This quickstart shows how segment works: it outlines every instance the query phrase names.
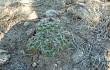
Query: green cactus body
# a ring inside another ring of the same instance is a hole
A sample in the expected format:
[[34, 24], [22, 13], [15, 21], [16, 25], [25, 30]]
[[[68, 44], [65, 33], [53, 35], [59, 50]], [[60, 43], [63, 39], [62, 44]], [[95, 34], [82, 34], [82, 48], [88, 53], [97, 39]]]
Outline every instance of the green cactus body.
[[64, 50], [72, 46], [69, 45], [73, 42], [69, 42], [67, 38], [64, 37], [67, 36], [70, 40], [69, 36], [70, 38], [71, 32], [67, 31], [64, 31], [63, 28], [62, 24], [59, 22], [49, 22], [47, 23], [43, 22], [39, 22], [36, 26], [36, 31], [37, 29], [36, 36], [33, 37], [28, 46], [28, 47], [30, 50], [35, 49], [39, 50], [43, 53], [41, 54], [45, 56], [50, 56], [51, 57], [56, 55], [62, 50]]

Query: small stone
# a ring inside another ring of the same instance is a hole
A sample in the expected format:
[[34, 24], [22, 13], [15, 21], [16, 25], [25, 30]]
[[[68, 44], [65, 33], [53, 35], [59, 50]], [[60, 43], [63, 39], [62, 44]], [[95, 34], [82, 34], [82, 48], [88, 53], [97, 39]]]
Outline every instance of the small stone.
[[0, 65], [3, 65], [4, 64], [9, 60], [10, 56], [7, 51], [0, 49]]
[[76, 63], [80, 62], [83, 58], [84, 54], [82, 50], [78, 50], [72, 55], [72, 59], [74, 63]]
[[26, 26], [30, 25], [30, 22], [24, 22], [24, 26]]
[[59, 65], [55, 64], [53, 65], [56, 67]]
[[28, 29], [26, 32], [28, 37], [32, 37], [35, 33], [35, 29], [34, 28], [32, 29]]
[[37, 65], [37, 63], [35, 61], [32, 65], [32, 67], [36, 67]]
[[45, 15], [47, 16], [45, 17], [58, 17], [59, 16], [59, 12], [55, 10], [51, 9], [53, 10], [50, 10], [46, 11]]
[[24, 50], [20, 50], [19, 53], [23, 55], [25, 55], [25, 51]]

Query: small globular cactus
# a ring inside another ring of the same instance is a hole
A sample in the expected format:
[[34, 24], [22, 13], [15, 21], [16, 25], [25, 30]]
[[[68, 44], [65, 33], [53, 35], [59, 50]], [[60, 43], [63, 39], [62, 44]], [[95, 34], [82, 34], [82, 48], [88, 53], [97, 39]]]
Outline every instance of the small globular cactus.
[[28, 47], [30, 50], [34, 50], [39, 51], [43, 54], [42, 55], [50, 57], [52, 57], [58, 54], [60, 51], [68, 49], [70, 47], [71, 47], [72, 42], [72, 38], [70, 37], [72, 37], [72, 33], [66, 30], [64, 30], [63, 25], [58, 21], [59, 22], [53, 21], [51, 21], [47, 23], [48, 22], [39, 21], [41, 22], [37, 23], [36, 27], [36, 31], [37, 31], [35, 36], [33, 36], [29, 42]]

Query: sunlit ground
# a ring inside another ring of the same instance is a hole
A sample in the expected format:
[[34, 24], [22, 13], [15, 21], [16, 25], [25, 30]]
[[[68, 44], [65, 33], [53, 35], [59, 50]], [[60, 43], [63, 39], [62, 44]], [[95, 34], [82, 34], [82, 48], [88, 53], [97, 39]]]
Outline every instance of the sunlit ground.
[[[2, 10], [0, 11], [1, 13], [0, 18], [2, 23], [5, 23], [3, 22], [8, 23], [10, 22], [6, 21], [11, 18], [12, 18], [16, 17], [20, 19], [16, 20], [11, 19], [10, 21], [11, 21], [9, 25], [7, 27], [5, 31], [6, 34], [10, 29], [12, 27], [22, 20], [26, 20], [24, 19], [29, 20], [30, 20], [38, 18], [37, 14], [35, 13], [38, 13], [32, 10], [32, 6], [31, 6], [33, 2], [33, 0], [21, 0], [20, 3], [23, 4], [25, 4], [17, 7], [18, 8], [13, 7], [9, 8], [8, 7], [7, 5], [10, 3], [11, 5], [11, 0], [8, 0], [6, 1], [7, 4], [5, 4], [7, 7], [4, 6], [0, 8], [0, 9], [3, 9], [3, 12]], [[4, 36], [4, 33], [1, 32], [0, 35], [0, 42], [1, 40]], [[5, 3], [5, 0], [1, 1], [0, 0], [0, 4], [1, 2], [2, 4]], [[13, 1], [15, 0], [12, 0], [12, 3], [16, 2], [18, 0]], [[20, 14], [20, 16], [17, 15]], [[8, 15], [8, 17], [5, 16]], [[8, 1], [8, 3], [7, 2]]]

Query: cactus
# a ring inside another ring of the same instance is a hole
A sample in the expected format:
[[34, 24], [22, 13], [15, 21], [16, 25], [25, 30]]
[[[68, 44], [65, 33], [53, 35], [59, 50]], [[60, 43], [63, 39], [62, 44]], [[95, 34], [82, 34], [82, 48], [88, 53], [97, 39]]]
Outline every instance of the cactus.
[[71, 48], [72, 41], [70, 37], [72, 37], [72, 33], [66, 30], [64, 30], [63, 25], [59, 22], [54, 22], [53, 21], [51, 22], [46, 23], [48, 22], [41, 22], [43, 21], [39, 22], [36, 26], [36, 31], [37, 31], [35, 36], [32, 38], [31, 39], [29, 45], [28, 43], [28, 47], [31, 51], [32, 49], [36, 50], [34, 49], [39, 50], [42, 52], [42, 55], [47, 56], [53, 57], [54, 56], [58, 54], [61, 50], [65, 50], [69, 48], [70, 46]]

